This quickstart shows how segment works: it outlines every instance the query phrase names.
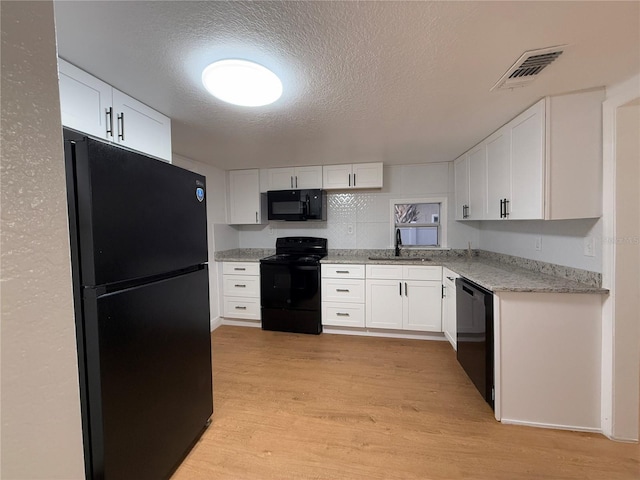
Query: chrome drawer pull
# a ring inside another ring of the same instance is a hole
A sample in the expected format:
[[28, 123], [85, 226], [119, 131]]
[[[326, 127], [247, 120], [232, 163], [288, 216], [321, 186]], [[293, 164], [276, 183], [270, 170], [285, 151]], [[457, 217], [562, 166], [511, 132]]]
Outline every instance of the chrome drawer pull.
[[351, 273], [347, 270], [337, 270], [336, 273], [343, 274], [348, 274]]
[[245, 268], [234, 267], [234, 270], [237, 271], [244, 271], [247, 269]]
[[347, 293], [351, 290], [347, 289], [336, 289], [337, 292], [347, 292]]
[[244, 288], [247, 286], [243, 284], [235, 284], [234, 287], [240, 288]]
[[348, 317], [351, 315], [348, 313], [337, 312], [336, 315], [337, 316], [344, 317]]
[[245, 310], [248, 308], [245, 306], [235, 306], [235, 309]]

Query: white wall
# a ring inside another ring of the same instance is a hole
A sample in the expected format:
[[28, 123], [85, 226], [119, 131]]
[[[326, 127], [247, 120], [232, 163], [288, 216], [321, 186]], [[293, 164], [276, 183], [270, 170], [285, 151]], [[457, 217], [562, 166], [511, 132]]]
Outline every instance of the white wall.
[[[602, 222], [597, 219], [579, 219], [577, 220], [531, 221], [487, 221], [479, 222], [479, 247], [484, 250], [577, 268], [595, 272], [602, 272]], [[594, 257], [584, 256], [584, 243], [586, 237], [593, 237], [596, 244]], [[541, 238], [541, 250], [536, 252], [535, 247], [537, 237]]]
[[226, 180], [225, 172], [217, 167], [199, 162], [177, 155], [173, 155], [172, 160], [173, 164], [200, 174], [206, 177], [207, 227], [209, 254], [210, 312], [212, 328], [221, 314], [221, 300], [219, 294], [219, 263], [213, 261], [213, 255], [216, 250], [224, 250], [238, 247], [239, 240], [237, 231], [226, 224]]
[[236, 227], [240, 233], [240, 248], [274, 248], [276, 237], [302, 235], [328, 238], [329, 249], [377, 249], [393, 247], [391, 240], [390, 200], [403, 198], [448, 197], [448, 228], [449, 248], [466, 248], [469, 241], [476, 247], [478, 242], [478, 232], [472, 226], [453, 221], [453, 171], [452, 163], [431, 163], [431, 164], [384, 166], [384, 188], [377, 190], [328, 191], [328, 210], [326, 222], [271, 222], [267, 225], [247, 226]]
[[2, 417], [0, 477], [7, 479], [84, 479], [81, 421], [70, 259], [70, 254], [57, 70], [56, 45], [52, 2], [11, 2], [1, 1], [2, 58], [1, 193], [2, 212], [1, 247], [2, 316], [1, 359], [2, 363], [1, 392]]

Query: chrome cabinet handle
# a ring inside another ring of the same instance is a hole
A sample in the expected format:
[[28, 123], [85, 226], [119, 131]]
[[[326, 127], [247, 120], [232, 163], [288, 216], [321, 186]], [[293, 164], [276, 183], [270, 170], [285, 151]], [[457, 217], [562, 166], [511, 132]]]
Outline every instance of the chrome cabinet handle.
[[298, 188], [298, 178], [296, 174], [295, 179], [295, 187]]
[[408, 291], [407, 284], [405, 281], [405, 296], [408, 296]]
[[293, 176], [290, 176], [290, 188], [293, 188]]
[[348, 313], [337, 312], [336, 315], [337, 316], [344, 317], [348, 317], [351, 315]]
[[348, 177], [348, 185], [351, 186], [351, 174], [349, 174]]
[[351, 290], [347, 289], [336, 289], [337, 292], [347, 292], [347, 293]]
[[336, 273], [343, 274], [347, 274], [350, 272], [347, 270], [337, 270]]
[[403, 283], [399, 282], [399, 295], [402, 296], [402, 284]]
[[235, 306], [235, 309], [244, 310], [248, 309], [247, 308], [246, 306]]
[[246, 285], [244, 284], [235, 284], [234, 287], [241, 288], [246, 288]]
[[243, 267], [234, 267], [234, 270], [237, 271], [244, 271], [247, 269]]
[[112, 137], [113, 137], [113, 107], [108, 107], [110, 108], [104, 110], [106, 110], [106, 134]]
[[356, 184], [356, 175], [354, 172], [353, 177], [353, 185], [355, 188]]
[[446, 277], [446, 278], [451, 281], [454, 281], [454, 278], [449, 276]]
[[258, 212], [256, 211], [255, 213], [256, 223], [258, 223]]

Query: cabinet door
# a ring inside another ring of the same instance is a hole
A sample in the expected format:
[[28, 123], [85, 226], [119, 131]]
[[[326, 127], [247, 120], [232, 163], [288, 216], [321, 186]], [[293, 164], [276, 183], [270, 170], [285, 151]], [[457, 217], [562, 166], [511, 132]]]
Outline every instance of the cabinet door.
[[367, 327], [375, 328], [398, 329], [402, 329], [403, 323], [403, 298], [400, 290], [403, 283], [399, 280], [387, 280], [374, 279], [370, 280], [366, 280], [366, 311], [365, 322]]
[[310, 166], [308, 167], [296, 167], [294, 173], [294, 188], [299, 189], [319, 189], [323, 188], [323, 177], [322, 166]]
[[487, 202], [486, 219], [501, 219], [501, 201], [505, 199], [510, 200], [510, 131], [508, 127], [503, 127], [492, 135], [486, 140], [487, 156]]
[[545, 103], [543, 99], [510, 122], [511, 146], [511, 195], [509, 209], [511, 219], [544, 219], [544, 165], [545, 143]]
[[322, 167], [323, 173], [323, 188], [328, 189], [336, 189], [351, 188], [351, 173], [352, 175], [351, 165], [331, 165]]
[[241, 170], [229, 171], [229, 224], [256, 224], [260, 223], [260, 198], [259, 169], [251, 169], [249, 170]]
[[109, 114], [112, 103], [112, 88], [107, 84], [61, 59], [58, 59], [59, 73], [59, 85], [61, 109], [62, 125], [99, 138], [113, 140], [113, 136], [107, 132], [111, 130], [112, 123]]
[[469, 153], [469, 199], [468, 220], [480, 220], [485, 218], [487, 206], [487, 172], [486, 143], [482, 144], [472, 149]]
[[442, 300], [442, 285], [441, 281], [414, 281], [408, 280], [403, 282], [404, 301], [403, 318], [403, 329], [408, 330], [413, 330], [437, 332], [442, 332], [441, 304]]
[[458, 275], [446, 269], [443, 273], [443, 282], [444, 288], [443, 292], [444, 296], [442, 303], [442, 310], [443, 330], [446, 338], [447, 338], [455, 350], [457, 348], [456, 343], [456, 294], [455, 279]]
[[455, 217], [456, 220], [462, 220], [467, 219], [469, 203], [469, 157], [466, 153], [454, 161], [455, 206], [456, 204]]
[[381, 188], [383, 185], [383, 166], [382, 162], [378, 162], [374, 163], [370, 163], [356, 164], [352, 165], [352, 187], [357, 188]]
[[294, 181], [294, 168], [286, 167], [284, 168], [272, 168], [267, 170], [268, 182], [268, 190], [284, 190], [291, 189], [295, 188]]
[[127, 95], [113, 88], [114, 141], [130, 148], [165, 160], [171, 163], [171, 124], [169, 118]]

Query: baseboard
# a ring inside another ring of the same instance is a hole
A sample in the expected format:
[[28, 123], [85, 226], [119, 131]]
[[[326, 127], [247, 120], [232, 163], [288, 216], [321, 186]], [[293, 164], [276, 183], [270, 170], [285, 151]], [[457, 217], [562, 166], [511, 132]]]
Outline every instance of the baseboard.
[[261, 328], [261, 321], [259, 320], [234, 319], [230, 318], [224, 318], [224, 316], [221, 320], [222, 325], [238, 326], [247, 327], [254, 327]]
[[604, 434], [610, 440], [622, 443], [638, 443], [640, 439], [636, 438], [634, 439], [632, 438], [618, 437]]
[[222, 325], [222, 321], [221, 317], [217, 316], [219, 317], [212, 318], [210, 322], [210, 331], [212, 332]]
[[323, 326], [323, 334], [329, 334], [352, 335], [361, 336], [378, 337], [425, 340], [446, 341], [447, 340], [443, 333], [431, 332], [414, 332], [395, 330], [375, 330], [364, 328], [343, 327], [331, 326]]
[[508, 424], [526, 426], [541, 428], [564, 430], [586, 432], [594, 433], [598, 433], [602, 434], [601, 428], [591, 427], [576, 426], [555, 424], [525, 421], [509, 419], [505, 419], [504, 416], [500, 421], [504, 424]]

